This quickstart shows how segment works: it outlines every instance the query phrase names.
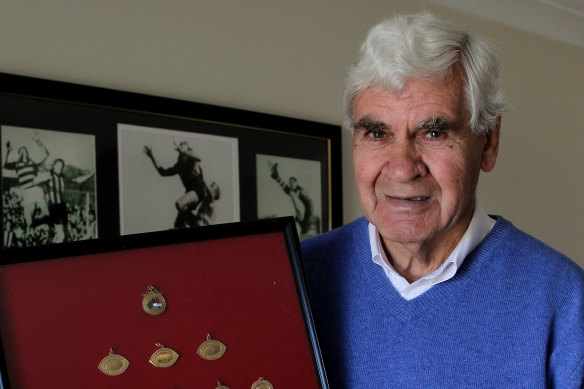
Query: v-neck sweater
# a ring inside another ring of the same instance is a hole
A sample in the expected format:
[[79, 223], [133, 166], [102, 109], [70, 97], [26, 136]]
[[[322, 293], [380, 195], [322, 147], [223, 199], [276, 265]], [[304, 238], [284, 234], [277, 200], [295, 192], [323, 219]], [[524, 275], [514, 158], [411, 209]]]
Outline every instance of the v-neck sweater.
[[497, 217], [497, 222], [489, 234], [467, 257], [453, 278], [436, 285], [421, 295], [407, 302], [393, 287], [381, 268], [372, 261], [366, 219], [361, 218], [352, 223], [303, 242], [302, 251], [313, 315], [331, 388], [476, 387], [543, 387], [580, 388], [584, 379], [584, 271], [574, 262], [518, 229], [501, 217]]

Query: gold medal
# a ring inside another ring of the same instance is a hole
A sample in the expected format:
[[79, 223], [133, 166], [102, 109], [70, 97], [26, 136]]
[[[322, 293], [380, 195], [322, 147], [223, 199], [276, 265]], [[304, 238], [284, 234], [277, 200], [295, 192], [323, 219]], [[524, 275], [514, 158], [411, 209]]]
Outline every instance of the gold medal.
[[218, 380], [217, 382], [218, 386], [214, 389], [230, 389], [229, 387], [222, 385], [220, 381]]
[[166, 301], [162, 295], [153, 285], [149, 285], [147, 290], [145, 294], [143, 294], [142, 307], [145, 312], [150, 315], [156, 316], [161, 314], [165, 311], [166, 307]]
[[167, 348], [163, 345], [159, 343], [155, 343], [156, 346], [160, 347], [160, 349], [153, 353], [149, 360], [152, 365], [162, 368], [166, 368], [171, 366], [175, 364], [179, 357], [179, 356], [173, 349]]
[[273, 385], [268, 381], [263, 378], [265, 377], [260, 377], [259, 379], [252, 384], [251, 389], [274, 389]]
[[124, 357], [113, 353], [113, 349], [110, 349], [109, 355], [102, 359], [102, 360], [98, 366], [99, 370], [103, 372], [104, 374], [112, 376], [116, 376], [121, 374], [125, 372], [129, 365], [129, 361]]
[[197, 351], [198, 355], [207, 360], [215, 360], [221, 358], [224, 354], [227, 348], [223, 343], [217, 340], [211, 338], [211, 334], [207, 334], [207, 340], [200, 345]]

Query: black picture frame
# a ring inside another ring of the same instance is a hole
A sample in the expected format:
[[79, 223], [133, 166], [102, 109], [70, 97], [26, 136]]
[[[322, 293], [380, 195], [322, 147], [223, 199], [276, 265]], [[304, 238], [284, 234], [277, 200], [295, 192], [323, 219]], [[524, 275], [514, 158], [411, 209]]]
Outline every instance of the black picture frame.
[[[240, 387], [257, 380], [256, 368], [267, 369], [261, 374], [276, 387], [287, 386], [327, 389], [328, 384], [311, 312], [298, 236], [293, 217], [278, 218], [207, 226], [194, 234], [192, 229], [153, 232], [54, 245], [29, 247], [8, 252], [0, 266], [0, 340], [0, 369], [3, 387], [38, 387], [40, 382], [49, 387], [131, 387], [135, 384], [162, 386], [192, 384], [212, 387], [219, 380], [229, 387]], [[180, 356], [176, 370], [162, 373], [148, 364], [151, 336], [171, 342]], [[227, 343], [227, 358], [210, 362], [199, 358], [193, 345], [199, 333], [209, 330], [209, 324], [219, 339]], [[141, 295], [149, 282], [156, 283], [168, 302], [168, 309], [159, 316], [150, 316], [142, 312]], [[97, 367], [111, 346], [130, 360], [128, 371], [116, 377], [101, 373]], [[154, 269], [145, 262], [164, 265], [164, 271]], [[62, 301], [58, 304], [42, 304], [43, 300]], [[156, 257], [162, 252], [169, 254], [163, 260]], [[238, 251], [238, 256], [230, 255], [230, 248]], [[210, 308], [207, 313], [200, 310], [205, 306]], [[245, 299], [246, 293], [257, 298]], [[250, 312], [242, 301], [248, 301]]]
[[[231, 220], [226, 216], [212, 223], [255, 220], [259, 218], [288, 216], [267, 211], [260, 215], [258, 204], [262, 204], [261, 196], [272, 198], [276, 193], [291, 204], [286, 188], [291, 176], [301, 173], [290, 172], [269, 182], [274, 185], [268, 195], [260, 194], [258, 174], [273, 175], [269, 167], [258, 166], [258, 156], [269, 159], [268, 164], [283, 169], [282, 161], [302, 172], [308, 171], [318, 175], [318, 190], [313, 195], [319, 219], [313, 224], [321, 227], [303, 234], [302, 217], [298, 219], [301, 239], [340, 226], [342, 221], [341, 127], [336, 125], [156, 96], [9, 74], [0, 73], [0, 126], [25, 128], [44, 135], [44, 131], [53, 131], [71, 134], [88, 135], [94, 139], [95, 153], [94, 189], [95, 193], [95, 234], [89, 238], [102, 238], [153, 231], [160, 227], [146, 227], [141, 231], [132, 230], [122, 231], [124, 213], [131, 208], [124, 206], [121, 196], [125, 191], [123, 178], [137, 176], [135, 169], [124, 175], [120, 168], [120, 152], [119, 124], [140, 127], [168, 134], [166, 145], [158, 148], [166, 151], [175, 148], [183, 137], [214, 137], [235, 140], [236, 153], [231, 156], [233, 176], [223, 188], [221, 201], [229, 202], [229, 212], [239, 212], [239, 219]], [[2, 199], [2, 251], [20, 247], [6, 245], [10, 228], [6, 226], [6, 191], [3, 174]], [[225, 178], [218, 170], [212, 178], [212, 167], [221, 165], [218, 159], [203, 164], [207, 179]], [[155, 169], [142, 152], [143, 144], [137, 144], [133, 150], [143, 158], [144, 170], [153, 173]], [[140, 206], [145, 214], [154, 214], [149, 220], [158, 219], [157, 208], [145, 203]], [[6, 158], [7, 142], [0, 129], [3, 165]], [[28, 245], [46, 245], [54, 242], [45, 236]], [[157, 186], [153, 185], [144, 195], [157, 194]], [[166, 208], [174, 206], [175, 199], [167, 199], [165, 203]], [[91, 202], [91, 197], [85, 193], [85, 202]], [[50, 157], [45, 164], [45, 170], [49, 170]], [[173, 228], [172, 222], [167, 222], [166, 228]], [[210, 149], [205, 142], [203, 149]], [[303, 182], [297, 182], [302, 189]]]

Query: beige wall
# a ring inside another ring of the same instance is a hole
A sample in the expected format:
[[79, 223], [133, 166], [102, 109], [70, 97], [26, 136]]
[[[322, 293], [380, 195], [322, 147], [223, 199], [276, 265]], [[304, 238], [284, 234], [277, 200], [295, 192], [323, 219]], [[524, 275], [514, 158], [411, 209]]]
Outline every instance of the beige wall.
[[[489, 38], [499, 47], [504, 71], [504, 85], [513, 101], [514, 109], [503, 118], [501, 156], [494, 171], [483, 177], [479, 190], [480, 199], [488, 211], [506, 216], [517, 225], [567, 254], [584, 266], [584, 184], [581, 157], [584, 153], [584, 122], [580, 117], [584, 104], [584, 49], [558, 43], [468, 15], [433, 5], [404, 0], [331, 1], [327, 0], [249, 0], [240, 2], [221, 0], [154, 0], [50, 1], [11, 0], [0, 3], [0, 71], [214, 104], [338, 124], [340, 120], [339, 103], [345, 69], [354, 60], [359, 44], [368, 28], [385, 16], [427, 8], [460, 23]], [[352, 181], [349, 136], [343, 138], [344, 206], [345, 222], [361, 215]]]

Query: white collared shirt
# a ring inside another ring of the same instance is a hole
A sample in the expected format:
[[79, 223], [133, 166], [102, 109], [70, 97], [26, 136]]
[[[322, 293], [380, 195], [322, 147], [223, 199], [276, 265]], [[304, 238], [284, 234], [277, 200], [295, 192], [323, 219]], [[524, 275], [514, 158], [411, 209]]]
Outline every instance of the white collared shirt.
[[496, 221], [490, 218], [477, 202], [475, 207], [471, 221], [465, 233], [455, 248], [442, 265], [437, 269], [431, 273], [415, 281], [411, 284], [392, 267], [387, 259], [381, 243], [380, 236], [376, 228], [373, 224], [369, 223], [369, 236], [373, 262], [381, 266], [394, 287], [405, 300], [410, 300], [420, 295], [429, 289], [434, 285], [452, 278], [466, 257], [484, 238], [489, 233]]

